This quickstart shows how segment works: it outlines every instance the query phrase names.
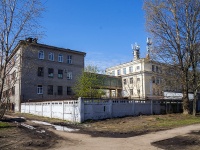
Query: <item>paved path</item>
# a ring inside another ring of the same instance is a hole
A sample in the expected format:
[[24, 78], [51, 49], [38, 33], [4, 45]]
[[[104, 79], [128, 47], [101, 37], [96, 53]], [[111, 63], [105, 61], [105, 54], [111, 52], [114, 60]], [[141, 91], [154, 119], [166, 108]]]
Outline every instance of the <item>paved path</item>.
[[61, 141], [61, 143], [57, 144], [57, 147], [50, 150], [148, 150], [161, 150], [151, 145], [152, 142], [158, 141], [174, 137], [179, 135], [183, 135], [192, 132], [190, 131], [200, 130], [200, 124], [194, 124], [196, 125], [191, 125], [183, 127], [176, 128], [169, 130], [161, 131], [147, 134], [143, 135], [126, 138], [116, 138], [96, 137], [92, 137], [89, 135], [75, 133], [71, 133], [59, 131], [54, 131], [55, 133], [60, 135], [61, 136], [66, 139], [65, 141]]

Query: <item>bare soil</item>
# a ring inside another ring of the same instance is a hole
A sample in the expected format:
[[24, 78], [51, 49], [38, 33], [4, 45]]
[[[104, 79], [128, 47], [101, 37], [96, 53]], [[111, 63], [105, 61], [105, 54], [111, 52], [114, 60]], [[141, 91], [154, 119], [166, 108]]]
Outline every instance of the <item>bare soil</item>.
[[164, 140], [159, 141], [155, 142], [152, 143], [152, 145], [160, 148], [166, 150], [196, 150], [200, 149], [200, 131], [194, 131], [190, 133], [185, 135], [178, 136]]
[[[91, 149], [119, 149], [127, 150], [131, 149], [138, 150], [148, 149], [155, 150], [159, 149], [174, 150], [193, 150], [200, 149], [200, 129], [200, 125], [193, 125], [189, 127], [181, 128], [181, 127], [174, 129], [177, 126], [170, 125], [170, 123], [163, 127], [159, 127], [160, 123], [165, 123], [170, 121], [167, 120], [183, 120], [185, 117], [179, 114], [168, 115], [148, 116], [128, 117], [112, 119], [108, 119], [99, 121], [88, 121], [84, 123], [80, 124], [74, 124], [65, 121], [40, 117], [32, 116], [24, 114], [10, 114], [1, 121], [9, 122], [11, 127], [5, 128], [0, 128], [0, 150], [9, 150], [13, 149], [22, 150], [41, 150], [46, 149], [59, 150], [72, 149], [78, 150]], [[78, 132], [70, 133], [69, 132], [57, 131], [52, 127], [34, 123], [29, 120], [37, 120], [49, 122], [53, 124], [60, 125], [76, 129], [80, 129]], [[24, 123], [34, 126], [36, 129], [32, 130], [24, 127], [19, 124]], [[195, 131], [188, 134], [189, 130], [186, 133], [186, 129], [196, 129]], [[24, 117], [27, 119], [19, 118], [16, 116]], [[166, 129], [172, 129], [171, 131]]]

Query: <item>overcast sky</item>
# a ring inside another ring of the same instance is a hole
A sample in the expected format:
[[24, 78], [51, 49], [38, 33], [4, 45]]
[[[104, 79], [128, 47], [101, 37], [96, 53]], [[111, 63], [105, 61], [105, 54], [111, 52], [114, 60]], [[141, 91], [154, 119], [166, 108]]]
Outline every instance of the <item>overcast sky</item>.
[[85, 64], [96, 65], [101, 69], [123, 63], [131, 61], [133, 57], [132, 53], [131, 44], [134, 44], [136, 41], [141, 48], [141, 57], [145, 57], [146, 53], [146, 42], [147, 34], [145, 28], [145, 21], [144, 12], [142, 9], [142, 0], [46, 0], [44, 4], [46, 8], [41, 21], [41, 25], [44, 27], [45, 35], [41, 40], [40, 38], [38, 42], [50, 45], [59, 47], [68, 48], [74, 50], [82, 51], [87, 53], [85, 59]]

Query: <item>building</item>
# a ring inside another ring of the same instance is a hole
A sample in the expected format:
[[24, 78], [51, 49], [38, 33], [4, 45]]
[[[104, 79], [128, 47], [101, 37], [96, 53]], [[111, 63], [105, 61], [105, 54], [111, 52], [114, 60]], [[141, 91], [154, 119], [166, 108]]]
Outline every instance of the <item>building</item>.
[[3, 94], [5, 98], [9, 98], [9, 101], [15, 105], [15, 111], [20, 111], [20, 106], [21, 102], [37, 101], [48, 100], [64, 100], [72, 98], [73, 95], [72, 88], [75, 83], [77, 76], [81, 74], [81, 73], [84, 68], [84, 58], [86, 53], [78, 51], [56, 47], [43, 44], [37, 43], [37, 39], [28, 38], [28, 39], [20, 41], [14, 49], [9, 59], [9, 63], [7, 69], [8, 74], [6, 78], [6, 82]]
[[141, 99], [145, 100], [150, 99], [159, 99], [164, 98], [164, 93], [167, 89], [167, 91], [172, 90], [172, 88], [165, 84], [163, 78], [168, 71], [169, 67], [168, 68], [165, 64], [159, 63], [150, 59], [150, 53], [151, 43], [148, 37], [147, 42], [147, 54], [146, 58], [140, 58], [140, 51], [139, 53], [140, 48], [137, 44], [133, 45], [132, 44], [133, 56], [133, 60], [127, 63], [125, 63], [115, 66], [106, 69], [106, 74], [121, 77], [122, 81], [122, 94], [121, 92], [122, 97], [127, 98]]

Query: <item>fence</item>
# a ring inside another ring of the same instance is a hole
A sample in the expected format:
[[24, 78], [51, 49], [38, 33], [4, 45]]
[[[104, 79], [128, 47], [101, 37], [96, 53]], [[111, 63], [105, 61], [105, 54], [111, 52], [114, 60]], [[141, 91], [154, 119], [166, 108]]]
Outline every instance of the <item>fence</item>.
[[80, 98], [77, 100], [55, 101], [43, 102], [36, 102], [22, 103], [21, 106], [21, 111], [22, 113], [26, 113], [53, 118], [57, 118], [74, 122], [82, 122], [90, 119], [94, 120], [110, 118], [121, 117], [125, 116], [148, 115], [155, 114], [174, 113], [181, 112], [182, 110], [182, 105], [181, 101], [175, 100], [162, 100], [158, 101], [158, 100], [155, 101], [151, 100], [147, 101], [129, 100], [116, 100], [88, 99], [84, 99]]
[[40, 116], [48, 117], [52, 118], [56, 118], [60, 119], [67, 120], [74, 122], [79, 122], [79, 116], [80, 113], [78, 109], [78, 100], [69, 100], [67, 101], [56, 101], [40, 102], [36, 102], [22, 103], [21, 106], [21, 112], [24, 113], [28, 113]]

